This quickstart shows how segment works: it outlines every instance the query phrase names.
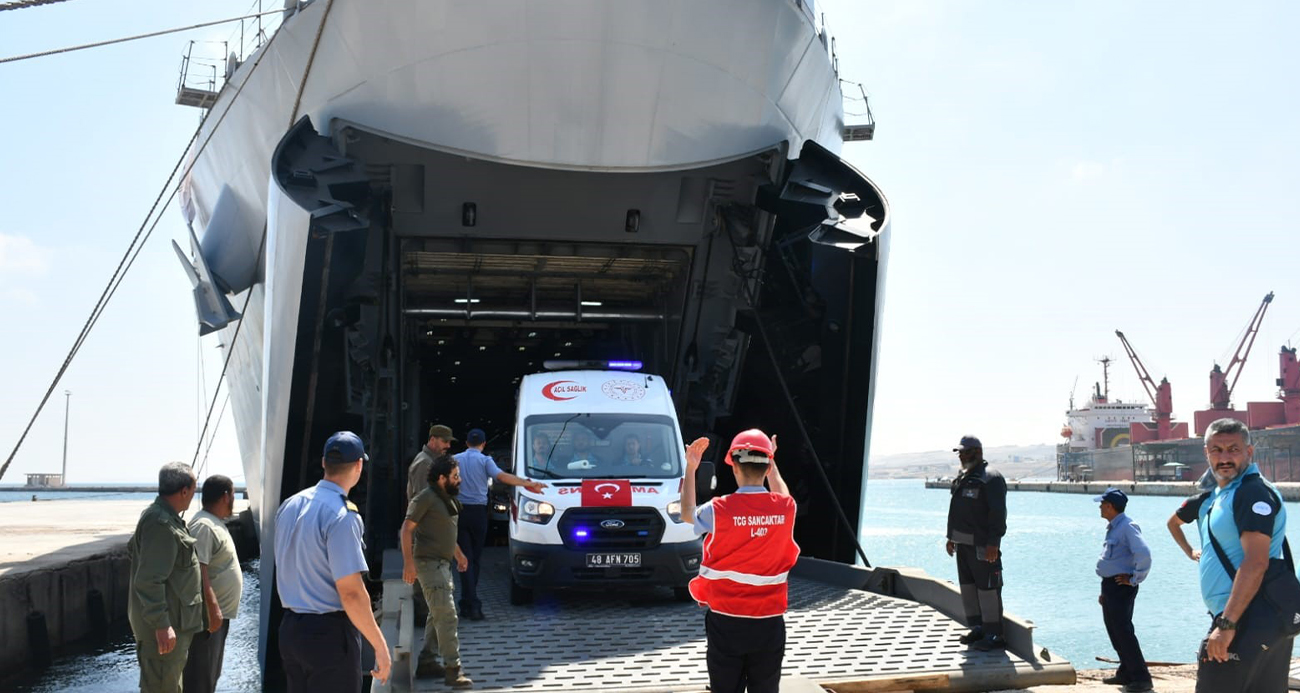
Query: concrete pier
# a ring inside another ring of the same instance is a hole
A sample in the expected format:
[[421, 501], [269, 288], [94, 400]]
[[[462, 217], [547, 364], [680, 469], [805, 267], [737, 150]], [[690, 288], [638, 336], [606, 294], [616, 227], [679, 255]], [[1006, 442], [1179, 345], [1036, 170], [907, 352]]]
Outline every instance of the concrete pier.
[[[1131, 495], [1185, 497], [1197, 494], [1198, 488], [1196, 482], [1147, 482], [1113, 481], [1074, 482], [1054, 481], [1017, 481], [1007, 480], [1007, 486], [1009, 491], [1021, 491], [1099, 495], [1107, 489], [1112, 487], [1120, 489]], [[1275, 483], [1284, 501], [1300, 501], [1300, 483], [1292, 482]], [[926, 480], [926, 488], [949, 490], [950, 480]]]
[[[82, 640], [127, 617], [129, 566], [126, 547], [141, 512], [151, 500], [68, 500], [0, 503], [0, 527], [5, 527], [5, 539], [0, 545], [0, 635], [0, 677], [15, 672], [39, 657], [42, 649], [51, 650]], [[43, 621], [48, 643], [31, 643], [28, 621], [33, 618]], [[247, 501], [236, 501], [236, 512], [247, 506]], [[200, 507], [196, 502], [187, 518]]]

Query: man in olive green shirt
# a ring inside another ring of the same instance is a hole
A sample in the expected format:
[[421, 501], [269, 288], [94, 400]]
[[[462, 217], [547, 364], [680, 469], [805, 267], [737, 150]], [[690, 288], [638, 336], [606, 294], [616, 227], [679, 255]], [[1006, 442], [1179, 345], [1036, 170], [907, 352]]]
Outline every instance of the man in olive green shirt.
[[155, 502], [142, 512], [134, 534], [129, 542], [130, 578], [128, 617], [136, 641], [141, 693], [179, 693], [182, 689], [182, 676], [190, 643], [195, 634], [204, 629], [204, 619], [200, 569], [194, 547], [194, 543], [180, 514], [189, 508], [196, 491], [196, 476], [188, 465], [176, 462], [162, 466], [159, 475], [159, 495]]
[[449, 426], [439, 424], [430, 425], [428, 440], [412, 461], [408, 467], [407, 498], [408, 502], [429, 485], [428, 470], [432, 461], [449, 450], [452, 442], [456, 440]]
[[[410, 501], [400, 535], [404, 563], [403, 580], [411, 585], [418, 578], [429, 609], [425, 630], [425, 642], [418, 656], [416, 677], [443, 676], [446, 683], [454, 688], [470, 687], [473, 682], [461, 672], [451, 561], [456, 561], [458, 571], [465, 571], [469, 562], [457, 544], [458, 519], [462, 504], [456, 499], [460, 486], [459, 467], [454, 457], [442, 453], [429, 466], [427, 486]], [[443, 661], [438, 663], [439, 653]]]

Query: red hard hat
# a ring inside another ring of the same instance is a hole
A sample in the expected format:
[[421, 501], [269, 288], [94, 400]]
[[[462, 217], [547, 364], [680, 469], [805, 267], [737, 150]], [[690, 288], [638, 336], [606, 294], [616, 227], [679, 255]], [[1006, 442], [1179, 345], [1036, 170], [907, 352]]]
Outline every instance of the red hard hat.
[[734, 464], [733, 457], [736, 453], [748, 451], [764, 455], [770, 459], [774, 456], [774, 448], [771, 439], [759, 429], [749, 429], [738, 434], [734, 437], [726, 456], [726, 461], [729, 465]]

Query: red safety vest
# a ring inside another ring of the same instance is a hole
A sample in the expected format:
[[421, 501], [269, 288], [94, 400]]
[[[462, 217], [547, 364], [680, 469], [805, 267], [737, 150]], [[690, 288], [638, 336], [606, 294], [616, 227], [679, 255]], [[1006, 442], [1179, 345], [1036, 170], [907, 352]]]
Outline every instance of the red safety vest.
[[787, 607], [787, 574], [796, 562], [800, 551], [793, 537], [796, 504], [791, 497], [773, 493], [735, 493], [712, 500], [713, 529], [704, 542], [700, 573], [689, 584], [690, 594], [700, 604], [717, 613], [739, 617], [762, 618], [783, 615]]

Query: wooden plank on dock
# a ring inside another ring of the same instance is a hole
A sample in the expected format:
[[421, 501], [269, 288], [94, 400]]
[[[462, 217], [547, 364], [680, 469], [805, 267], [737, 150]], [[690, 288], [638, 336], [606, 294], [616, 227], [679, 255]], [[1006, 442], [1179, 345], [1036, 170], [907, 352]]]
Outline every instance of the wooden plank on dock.
[[946, 673], [934, 675], [886, 676], [871, 677], [851, 680], [825, 681], [819, 683], [824, 689], [833, 693], [868, 693], [941, 690], [949, 687], [949, 677]]

